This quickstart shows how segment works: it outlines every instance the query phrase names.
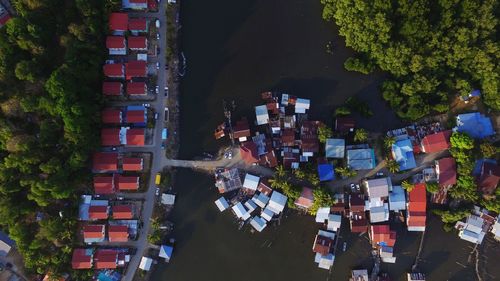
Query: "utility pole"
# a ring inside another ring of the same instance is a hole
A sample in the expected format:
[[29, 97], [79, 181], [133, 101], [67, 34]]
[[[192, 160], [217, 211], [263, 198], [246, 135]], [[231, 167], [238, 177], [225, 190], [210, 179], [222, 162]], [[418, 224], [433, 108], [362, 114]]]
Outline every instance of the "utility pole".
[[232, 126], [232, 112], [235, 108], [235, 104], [234, 100], [231, 101], [229, 105], [229, 107], [225, 99], [223, 102], [224, 114], [226, 118], [229, 125], [229, 134], [232, 144], [233, 148], [235, 144], [234, 138], [234, 134]]

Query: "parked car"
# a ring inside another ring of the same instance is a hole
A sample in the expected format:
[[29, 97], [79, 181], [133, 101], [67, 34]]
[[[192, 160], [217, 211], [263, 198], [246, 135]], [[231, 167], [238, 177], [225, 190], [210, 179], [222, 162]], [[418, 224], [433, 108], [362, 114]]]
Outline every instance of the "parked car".
[[159, 40], [160, 40], [160, 35], [158, 32], [156, 35], [156, 39]]
[[168, 95], [168, 91], [169, 89], [167, 86], [164, 88], [165, 94], [164, 94], [166, 98]]
[[156, 187], [155, 194], [157, 196], [158, 196], [160, 192], [160, 188], [158, 187]]
[[159, 115], [157, 114], [159, 113], [155, 113], [154, 115], [154, 119], [157, 120]]
[[157, 70], [159, 70], [159, 66], [160, 66], [159, 62], [156, 63]]
[[159, 86], [157, 85], [155, 89], [156, 94], [159, 94]]
[[160, 28], [160, 21], [157, 19], [155, 22], [155, 24], [156, 28]]

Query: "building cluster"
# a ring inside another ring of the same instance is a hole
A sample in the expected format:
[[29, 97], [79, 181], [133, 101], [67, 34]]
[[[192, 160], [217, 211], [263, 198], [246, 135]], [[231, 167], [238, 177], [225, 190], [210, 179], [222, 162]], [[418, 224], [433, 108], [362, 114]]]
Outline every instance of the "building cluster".
[[499, 223], [500, 216], [496, 216], [487, 210], [475, 206], [473, 212], [463, 221], [458, 221], [454, 227], [459, 230], [459, 237], [464, 240], [477, 244], [482, 244], [484, 237], [490, 232], [492, 233], [495, 239], [500, 241], [500, 221]]
[[321, 224], [321, 226], [313, 242], [312, 250], [315, 254], [314, 260], [318, 265], [319, 268], [330, 270], [333, 265], [335, 258], [335, 249], [337, 248], [338, 238], [338, 232], [341, 226], [342, 216], [337, 213], [332, 212], [331, 207], [322, 207], [317, 210], [315, 221]]

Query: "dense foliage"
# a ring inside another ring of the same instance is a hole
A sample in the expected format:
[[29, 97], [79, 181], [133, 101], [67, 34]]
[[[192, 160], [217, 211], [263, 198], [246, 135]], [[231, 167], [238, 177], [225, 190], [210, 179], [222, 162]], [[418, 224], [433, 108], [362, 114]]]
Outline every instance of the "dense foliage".
[[347, 69], [360, 71], [366, 73], [372, 69], [374, 65], [390, 74], [388, 80], [384, 82], [382, 89], [384, 97], [396, 111], [399, 116], [406, 119], [417, 119], [434, 111], [445, 112], [449, 106], [449, 97], [457, 95], [464, 96], [469, 94], [472, 89], [480, 89], [486, 105], [496, 110], [500, 110], [499, 85], [500, 68], [498, 63], [500, 55], [500, 46], [496, 37], [497, 33], [499, 2], [494, 0], [421, 0], [409, 1], [357, 0], [320, 0], [324, 5], [323, 18], [334, 21], [339, 27], [340, 34], [345, 37], [346, 45], [361, 53], [360, 56], [345, 63]]
[[88, 156], [97, 143], [98, 130], [96, 126], [99, 117], [97, 112], [100, 101], [101, 66], [105, 57], [104, 36], [106, 32], [107, 11], [111, 1], [91, 0], [64, 1], [60, 0], [13, 0], [12, 4], [19, 13], [0, 30], [0, 225], [17, 242], [17, 248], [24, 257], [27, 269], [39, 273], [50, 271], [55, 275], [68, 271], [72, 245], [75, 235], [75, 204], [78, 200], [75, 191], [82, 188], [90, 175], [86, 169]]

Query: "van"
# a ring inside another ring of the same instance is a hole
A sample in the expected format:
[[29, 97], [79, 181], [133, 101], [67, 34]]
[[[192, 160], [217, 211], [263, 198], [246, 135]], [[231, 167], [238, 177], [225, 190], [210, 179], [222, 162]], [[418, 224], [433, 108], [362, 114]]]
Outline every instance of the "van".
[[155, 183], [156, 185], [160, 185], [161, 181], [161, 174], [159, 173], [156, 174]]

